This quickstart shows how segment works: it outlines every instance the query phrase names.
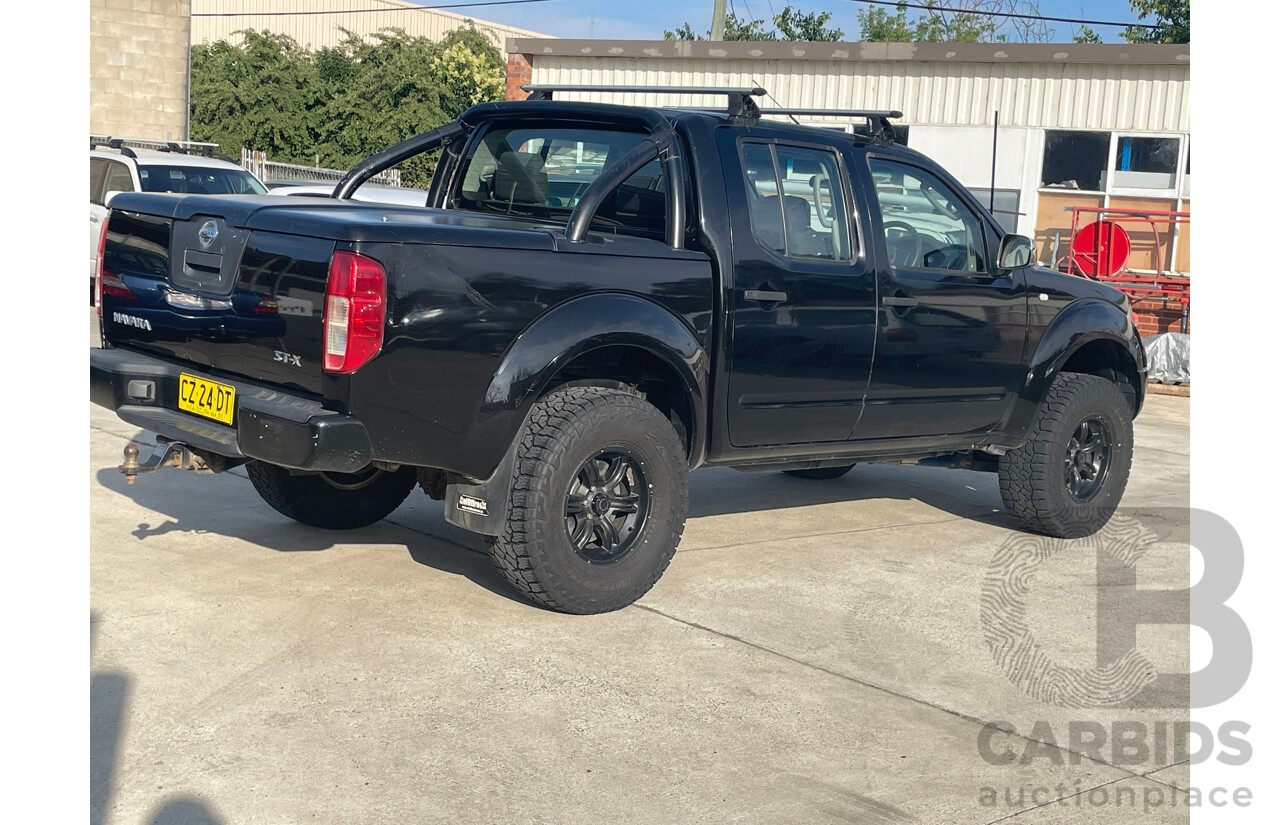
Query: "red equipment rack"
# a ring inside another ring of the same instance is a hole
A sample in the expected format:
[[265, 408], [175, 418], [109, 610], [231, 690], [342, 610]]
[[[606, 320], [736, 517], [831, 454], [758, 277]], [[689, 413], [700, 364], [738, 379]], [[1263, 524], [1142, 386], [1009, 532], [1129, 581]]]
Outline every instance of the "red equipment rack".
[[[1162, 243], [1157, 223], [1173, 226], [1191, 223], [1189, 212], [1090, 207], [1071, 207], [1072, 217], [1071, 243], [1068, 254], [1057, 262], [1060, 269], [1084, 277], [1104, 282], [1129, 294], [1133, 301], [1148, 299], [1163, 299], [1166, 303], [1175, 302], [1181, 306], [1183, 315], [1182, 330], [1189, 331], [1190, 277], [1161, 268], [1165, 247]], [[1081, 216], [1092, 215], [1097, 222], [1107, 221], [1113, 224], [1145, 224], [1151, 231], [1158, 269], [1154, 273], [1138, 272], [1125, 266], [1113, 275], [1103, 274], [1101, 262], [1106, 231], [1093, 232], [1093, 249], [1077, 250], [1075, 240], [1081, 229]]]

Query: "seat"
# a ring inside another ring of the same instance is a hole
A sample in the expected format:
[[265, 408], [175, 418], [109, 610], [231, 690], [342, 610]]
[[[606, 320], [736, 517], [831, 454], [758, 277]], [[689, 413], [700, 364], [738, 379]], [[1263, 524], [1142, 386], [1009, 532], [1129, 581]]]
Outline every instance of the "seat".
[[785, 196], [784, 203], [788, 248], [788, 253], [793, 256], [830, 258], [832, 255], [822, 237], [812, 229], [811, 221], [812, 215], [809, 202], [805, 199], [797, 196]]
[[547, 176], [540, 155], [510, 151], [500, 156], [493, 178], [493, 189], [494, 199], [507, 205], [508, 209], [515, 205], [528, 205], [546, 206], [548, 193]]

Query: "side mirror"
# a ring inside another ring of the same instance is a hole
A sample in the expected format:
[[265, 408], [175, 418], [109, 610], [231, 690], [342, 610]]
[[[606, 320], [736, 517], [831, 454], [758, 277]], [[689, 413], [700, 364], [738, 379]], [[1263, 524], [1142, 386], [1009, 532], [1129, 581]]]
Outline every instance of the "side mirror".
[[1035, 259], [1035, 244], [1029, 237], [1009, 233], [1002, 238], [997, 258], [997, 266], [1001, 269], [1012, 270], [1026, 267], [1032, 265]]

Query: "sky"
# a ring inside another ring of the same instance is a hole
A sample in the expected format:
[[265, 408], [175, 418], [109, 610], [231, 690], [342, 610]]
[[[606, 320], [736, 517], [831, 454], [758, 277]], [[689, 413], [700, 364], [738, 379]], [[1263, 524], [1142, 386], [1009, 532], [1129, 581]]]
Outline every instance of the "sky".
[[[710, 29], [713, 0], [545, 0], [541, 2], [450, 9], [454, 12], [563, 38], [631, 39], [647, 40], [662, 39], [665, 30], [674, 30], [686, 21], [700, 34]], [[1123, 23], [1138, 22], [1127, 0], [1040, 0], [1039, 9], [1042, 15]], [[791, 5], [804, 12], [830, 11], [832, 16], [827, 26], [843, 29], [845, 40], [857, 40], [860, 31], [856, 15], [859, 10], [878, 7], [854, 0], [826, 0], [822, 2], [792, 0]], [[740, 18], [770, 20], [787, 5], [787, 0], [726, 0], [726, 7]], [[1053, 42], [1071, 42], [1074, 31], [1071, 24], [1053, 23]], [[1105, 42], [1122, 42], [1119, 27], [1093, 26]], [[447, 4], [452, 0], [414, 0], [425, 5]]]

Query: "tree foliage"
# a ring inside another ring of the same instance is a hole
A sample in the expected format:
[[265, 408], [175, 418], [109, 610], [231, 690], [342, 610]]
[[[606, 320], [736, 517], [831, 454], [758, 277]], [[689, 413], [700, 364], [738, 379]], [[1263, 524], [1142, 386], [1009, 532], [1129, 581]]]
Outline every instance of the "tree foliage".
[[[1037, 0], [924, 0], [930, 8], [912, 11], [905, 2], [899, 2], [892, 13], [882, 7], [871, 7], [857, 13], [860, 29], [860, 40], [870, 42], [1051, 42], [1056, 31], [1046, 21], [1036, 18], [1041, 14]], [[1025, 17], [999, 17], [998, 14], [1019, 14]]]
[[[224, 151], [234, 155], [243, 147], [266, 151], [271, 157], [290, 162], [347, 168], [373, 153], [449, 121], [477, 102], [502, 99], [505, 89], [505, 65], [501, 55], [484, 34], [470, 25], [451, 32], [438, 42], [409, 35], [400, 29], [386, 29], [366, 39], [349, 32], [338, 46], [311, 53], [286, 36], [249, 30], [238, 47], [224, 41], [193, 46], [191, 57], [191, 138], [219, 143]], [[417, 158], [401, 168], [402, 180], [412, 185], [429, 178], [431, 162]]]
[[1130, 0], [1131, 7], [1143, 22], [1147, 17], [1154, 16], [1154, 29], [1131, 26], [1122, 33], [1125, 39], [1132, 43], [1160, 43], [1173, 44], [1190, 42], [1189, 0]]
[[[773, 30], [768, 29], [762, 20], [740, 18], [733, 12], [725, 14], [724, 41], [819, 41], [836, 42], [844, 38], [844, 32], [837, 28], [831, 28], [826, 25], [831, 16], [830, 12], [805, 13], [788, 5], [773, 18]], [[709, 30], [703, 34], [696, 34], [689, 23], [685, 22], [674, 31], [664, 31], [664, 40], [709, 40], [711, 35]]]

